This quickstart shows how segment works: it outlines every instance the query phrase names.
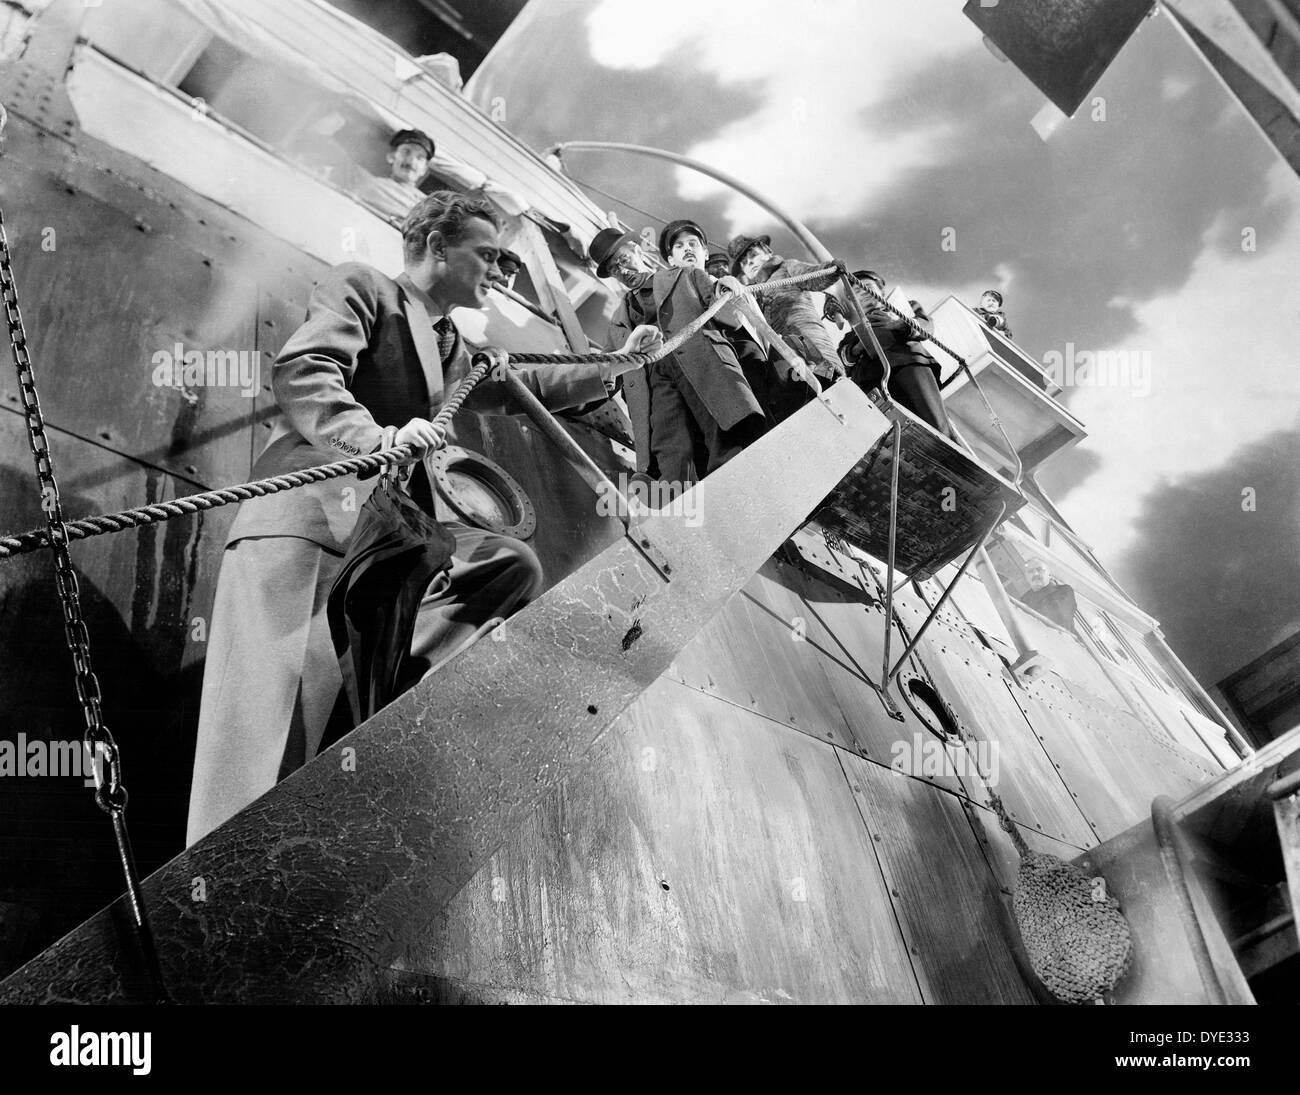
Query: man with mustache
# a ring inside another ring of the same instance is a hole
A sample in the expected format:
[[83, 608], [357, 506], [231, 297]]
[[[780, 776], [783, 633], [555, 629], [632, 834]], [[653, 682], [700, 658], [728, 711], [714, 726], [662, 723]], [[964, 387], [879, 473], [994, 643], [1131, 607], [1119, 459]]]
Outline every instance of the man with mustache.
[[389, 176], [385, 178], [367, 176], [357, 188], [357, 197], [391, 220], [401, 220], [425, 195], [418, 187], [428, 174], [430, 162], [436, 151], [434, 140], [419, 129], [405, 129], [397, 132], [390, 140], [386, 159], [389, 166]]
[[[761, 407], [744, 374], [725, 330], [740, 324], [734, 307], [727, 307], [679, 349], [643, 371], [625, 377], [624, 389], [635, 437], [639, 473], [683, 489], [724, 464], [764, 432], [768, 426]], [[588, 250], [599, 277], [616, 276], [628, 289], [611, 322], [611, 341], [615, 345], [641, 324], [655, 324], [668, 339], [696, 318], [716, 299], [719, 284], [702, 269], [708, 243], [702, 228], [687, 219], [668, 223], [659, 237], [659, 251], [669, 266], [655, 271], [635, 234], [612, 228], [599, 232]]]

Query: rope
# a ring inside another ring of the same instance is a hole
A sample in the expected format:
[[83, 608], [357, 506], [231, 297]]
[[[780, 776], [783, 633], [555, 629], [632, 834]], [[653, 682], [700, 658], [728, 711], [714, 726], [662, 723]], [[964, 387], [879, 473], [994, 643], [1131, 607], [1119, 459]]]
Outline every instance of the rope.
[[[415, 446], [403, 445], [392, 449], [251, 482], [111, 514], [88, 517], [66, 524], [68, 540], [80, 540], [96, 535], [157, 523], [181, 516], [360, 472], [375, 472], [394, 465], [412, 462], [416, 456]], [[451, 419], [491, 367], [489, 361], [474, 366], [431, 422], [441, 439], [434, 449], [445, 447], [445, 431]], [[39, 529], [12, 536], [0, 537], [0, 559], [25, 554], [48, 546], [47, 530]]]
[[733, 297], [743, 297], [779, 291], [838, 272], [837, 264], [826, 264], [801, 274], [748, 286], [742, 285], [736, 290], [730, 289], [673, 337], [665, 341], [659, 350], [652, 353], [645, 352], [625, 353], [611, 352], [598, 355], [567, 353], [510, 353], [510, 361], [528, 364], [550, 364], [579, 363], [593, 360], [648, 365], [668, 356], [704, 327], [722, 309], [732, 303]]
[[[281, 475], [110, 514], [93, 516], [65, 524], [68, 541], [158, 523], [177, 517], [360, 472], [374, 472], [417, 459], [414, 446], [404, 446]], [[793, 277], [727, 290], [698, 317], [653, 352], [580, 354], [574, 353], [539, 354], [511, 354], [514, 362], [541, 364], [613, 362], [647, 365], [668, 356], [702, 329], [718, 312], [732, 303], [734, 298], [782, 290], [837, 270], [833, 263]], [[482, 381], [492, 366], [488, 360], [474, 366], [431, 422], [440, 437], [435, 449], [445, 446], [445, 431], [475, 386]], [[0, 538], [0, 561], [49, 546], [49, 536], [44, 528]]]

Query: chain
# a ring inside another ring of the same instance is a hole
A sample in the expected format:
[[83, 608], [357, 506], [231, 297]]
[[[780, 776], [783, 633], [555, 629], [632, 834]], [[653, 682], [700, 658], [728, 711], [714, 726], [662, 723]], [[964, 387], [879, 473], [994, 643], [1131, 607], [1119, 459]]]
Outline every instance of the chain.
[[14, 362], [16, 367], [29, 440], [46, 521], [46, 533], [54, 561], [55, 579], [63, 618], [66, 643], [73, 662], [77, 695], [84, 714], [86, 755], [92, 759], [96, 804], [111, 818], [125, 879], [134, 923], [151, 980], [158, 995], [166, 999], [125, 822], [127, 793], [123, 784], [120, 752], [112, 735], [103, 722], [101, 690], [92, 666], [89, 634], [81, 613], [79, 584], [67, 548], [69, 540], [27, 344], [3, 217], [0, 211], [0, 284]]

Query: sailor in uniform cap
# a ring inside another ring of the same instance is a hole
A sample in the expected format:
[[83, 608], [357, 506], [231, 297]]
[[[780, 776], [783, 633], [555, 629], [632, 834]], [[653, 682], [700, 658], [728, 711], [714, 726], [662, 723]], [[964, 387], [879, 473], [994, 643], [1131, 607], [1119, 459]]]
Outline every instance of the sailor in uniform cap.
[[394, 134], [390, 141], [386, 160], [389, 165], [389, 176], [385, 178], [369, 176], [356, 188], [358, 197], [390, 220], [401, 220], [425, 195], [418, 187], [425, 178], [436, 149], [433, 139], [419, 129], [403, 129]]

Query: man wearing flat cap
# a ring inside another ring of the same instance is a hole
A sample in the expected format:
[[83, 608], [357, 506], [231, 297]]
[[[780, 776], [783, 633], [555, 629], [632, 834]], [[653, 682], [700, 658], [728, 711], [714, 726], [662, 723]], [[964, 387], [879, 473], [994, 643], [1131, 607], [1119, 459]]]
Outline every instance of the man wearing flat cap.
[[999, 291], [990, 289], [983, 292], [980, 299], [980, 305], [973, 310], [989, 327], [1000, 332], [1009, 339], [1014, 338], [1003, 309], [1003, 298]]
[[[764, 432], [768, 424], [725, 331], [739, 324], [734, 308], [725, 309], [676, 351], [642, 371], [624, 375], [624, 389], [636, 441], [638, 472], [680, 488], [694, 483], [729, 460]], [[655, 324], [668, 339], [692, 322], [717, 298], [719, 284], [701, 268], [708, 253], [704, 230], [690, 220], [671, 221], [659, 236], [659, 249], [669, 268], [654, 271], [635, 234], [611, 228], [599, 233], [588, 250], [599, 277], [615, 276], [629, 289], [611, 319], [611, 344], [618, 344], [640, 325]]]
[[419, 129], [403, 129], [394, 134], [390, 141], [386, 160], [389, 165], [388, 178], [367, 177], [357, 189], [358, 197], [388, 219], [400, 221], [425, 195], [418, 187], [426, 176], [436, 149], [433, 139]]

